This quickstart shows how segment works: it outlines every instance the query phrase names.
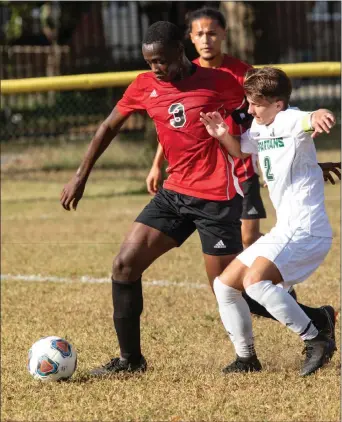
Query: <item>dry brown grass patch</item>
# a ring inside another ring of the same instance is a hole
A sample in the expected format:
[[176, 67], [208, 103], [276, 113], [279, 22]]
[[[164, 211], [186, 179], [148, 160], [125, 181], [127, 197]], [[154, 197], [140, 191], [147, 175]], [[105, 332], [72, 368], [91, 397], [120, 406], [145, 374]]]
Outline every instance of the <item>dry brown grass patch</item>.
[[[45, 173], [39, 168], [25, 173], [9, 171], [4, 172], [2, 214], [2, 274], [34, 274], [63, 277], [73, 280], [69, 283], [21, 281], [2, 281], [2, 357], [1, 361], [2, 375], [2, 420], [31, 421], [37, 420], [62, 421], [174, 421], [339, 421], [340, 362], [339, 351], [328, 366], [312, 377], [304, 379], [298, 377], [302, 345], [296, 336], [275, 322], [254, 318], [257, 351], [266, 370], [259, 374], [223, 376], [220, 369], [235, 357], [221, 323], [214, 298], [209, 288], [144, 286], [145, 308], [142, 318], [142, 344], [149, 368], [145, 375], [88, 381], [86, 371], [118, 353], [118, 347], [113, 333], [110, 283], [96, 284], [80, 282], [80, 276], [109, 277], [113, 256], [117, 253], [124, 235], [134, 218], [150, 198], [146, 195], [121, 195], [142, 186], [146, 172], [138, 169], [130, 172], [97, 170], [93, 175], [77, 213], [66, 213], [58, 203], [60, 189], [72, 173], [68, 171]], [[27, 351], [33, 342], [44, 335], [61, 335], [71, 341], [78, 351], [79, 367], [73, 378], [67, 383], [42, 384], [31, 379], [26, 368]], [[297, 287], [299, 299], [312, 306], [330, 303], [339, 309], [340, 255], [340, 188], [326, 185], [326, 202], [335, 237], [333, 247], [324, 264], [309, 280]], [[159, 259], [144, 275], [144, 280], [168, 280], [172, 282], [206, 284], [206, 279], [198, 236], [194, 235], [183, 246]], [[274, 222], [274, 212], [267, 197], [267, 190], [262, 191], [270, 218], [262, 222], [262, 230], [267, 231]], [[326, 153], [324, 159], [336, 160], [336, 153]]]

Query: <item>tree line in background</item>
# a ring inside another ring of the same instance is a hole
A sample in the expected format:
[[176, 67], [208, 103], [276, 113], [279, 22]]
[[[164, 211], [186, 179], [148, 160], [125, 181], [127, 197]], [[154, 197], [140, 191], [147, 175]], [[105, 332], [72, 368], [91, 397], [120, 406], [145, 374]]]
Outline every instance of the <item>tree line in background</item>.
[[[205, 5], [219, 8], [226, 17], [228, 31], [226, 48], [229, 53], [253, 64], [307, 61], [340, 60], [340, 44], [341, 4], [337, 1], [311, 1], [289, 2], [272, 1], [216, 2], [185, 2], [174, 1], [164, 2], [156, 1], [116, 2], [105, 1], [75, 2], [71, 1], [49, 2], [17, 2], [1, 1], [0, 6], [0, 28], [3, 47], [15, 46], [69, 46], [69, 58], [63, 61], [64, 65], [59, 71], [63, 74], [104, 71], [123, 69], [130, 70], [145, 67], [140, 52], [140, 45], [143, 34], [149, 24], [159, 20], [168, 20], [178, 25], [186, 31], [188, 12]], [[187, 53], [191, 59], [197, 54], [188, 40], [186, 44]], [[127, 44], [132, 32], [137, 35]], [[125, 25], [130, 30], [124, 37]], [[12, 76], [4, 74], [5, 79]], [[120, 31], [115, 30], [120, 26]]]

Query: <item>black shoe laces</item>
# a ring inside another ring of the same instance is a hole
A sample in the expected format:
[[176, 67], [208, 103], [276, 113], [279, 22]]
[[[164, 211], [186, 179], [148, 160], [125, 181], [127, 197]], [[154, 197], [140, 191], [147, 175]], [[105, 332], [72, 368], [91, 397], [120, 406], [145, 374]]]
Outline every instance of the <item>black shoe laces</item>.
[[112, 359], [111, 360], [111, 361], [104, 365], [103, 368], [107, 369], [111, 369], [117, 367], [121, 366], [120, 365], [120, 358], [114, 358]]
[[313, 345], [309, 344], [305, 344], [305, 346], [302, 352], [302, 355], [306, 354], [306, 359], [310, 359], [312, 356], [312, 352], [314, 348]]

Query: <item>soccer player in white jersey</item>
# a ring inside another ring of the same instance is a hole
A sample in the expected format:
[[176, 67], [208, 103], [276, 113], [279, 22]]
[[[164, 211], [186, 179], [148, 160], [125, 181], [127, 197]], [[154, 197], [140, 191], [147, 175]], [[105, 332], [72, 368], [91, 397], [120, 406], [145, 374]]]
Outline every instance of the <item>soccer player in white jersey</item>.
[[313, 373], [331, 359], [336, 348], [334, 339], [317, 329], [309, 318], [287, 292], [290, 287], [305, 280], [320, 266], [329, 251], [332, 241], [332, 232], [325, 209], [322, 171], [317, 163], [315, 147], [312, 138], [323, 131], [328, 133], [335, 122], [335, 117], [329, 110], [323, 109], [310, 113], [288, 108], [292, 88], [290, 80], [283, 71], [269, 67], [247, 71], [244, 88], [249, 104], [249, 112], [254, 118], [251, 128], [238, 139], [230, 135], [226, 124], [218, 112], [201, 114], [201, 120], [211, 136], [216, 137], [233, 156], [244, 158], [249, 154], [258, 154], [259, 161], [277, 217], [276, 226], [239, 255], [213, 283], [222, 322], [234, 345], [237, 356], [236, 360], [224, 369], [225, 373], [238, 372], [261, 371], [261, 365], [255, 352], [250, 311], [242, 294], [243, 290], [252, 298], [266, 308], [271, 315], [301, 337], [305, 344], [306, 357], [299, 372], [302, 377]]

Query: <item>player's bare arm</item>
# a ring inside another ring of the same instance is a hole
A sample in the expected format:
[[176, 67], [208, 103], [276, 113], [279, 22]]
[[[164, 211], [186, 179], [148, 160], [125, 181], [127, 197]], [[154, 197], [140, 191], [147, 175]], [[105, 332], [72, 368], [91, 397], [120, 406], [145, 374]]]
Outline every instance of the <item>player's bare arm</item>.
[[321, 109], [314, 111], [311, 115], [311, 125], [314, 130], [314, 131], [311, 136], [314, 138], [323, 133], [323, 132], [330, 133], [330, 129], [335, 125], [336, 121], [336, 119], [334, 115], [330, 110], [326, 109]]
[[163, 150], [161, 144], [158, 144], [158, 146], [153, 162], [152, 166], [148, 175], [146, 179], [146, 183], [148, 192], [152, 195], [154, 195], [157, 193], [160, 181], [161, 181], [162, 175], [162, 165], [164, 161], [164, 155]]
[[200, 120], [205, 126], [209, 134], [213, 137], [218, 139], [221, 144], [225, 147], [229, 154], [235, 157], [242, 158], [246, 158], [251, 154], [246, 154], [241, 151], [240, 139], [229, 134], [229, 130], [228, 126], [223, 119], [221, 115], [217, 112], [212, 113], [200, 113]]
[[81, 164], [73, 177], [64, 187], [61, 193], [60, 202], [64, 209], [70, 211], [70, 204], [75, 211], [81, 198], [82, 198], [87, 180], [95, 163], [109, 145], [118, 132], [123, 123], [128, 117], [120, 114], [116, 107], [115, 107], [107, 118], [99, 127], [89, 145]]
[[[314, 111], [311, 115], [311, 126], [314, 130], [311, 136], [315, 138], [324, 132], [329, 134], [331, 128], [336, 124], [336, 119], [334, 115], [330, 110], [326, 109], [321, 109]], [[340, 181], [341, 179], [341, 174], [339, 170], [341, 167], [341, 163], [326, 162], [328, 163], [318, 163], [322, 170], [323, 174], [324, 181], [328, 181], [334, 185], [335, 181], [333, 177], [334, 173]]]

